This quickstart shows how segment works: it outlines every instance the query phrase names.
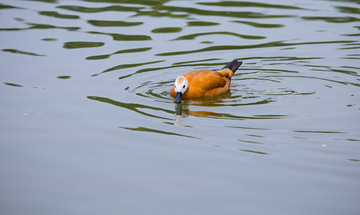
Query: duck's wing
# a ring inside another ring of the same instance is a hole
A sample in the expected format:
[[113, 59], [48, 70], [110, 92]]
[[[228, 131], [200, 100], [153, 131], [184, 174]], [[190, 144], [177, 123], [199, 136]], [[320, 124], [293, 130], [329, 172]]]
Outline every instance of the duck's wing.
[[[202, 70], [198, 71], [189, 72], [184, 75], [189, 82], [189, 88], [182, 98], [189, 99], [201, 97], [214, 96], [225, 92], [229, 90], [230, 83], [230, 79], [226, 78], [226, 72], [215, 71], [209, 70]], [[231, 72], [230, 70], [226, 69], [227, 70]]]
[[187, 75], [186, 77], [189, 82], [190, 88], [200, 88], [204, 90], [208, 90], [220, 87], [224, 87], [226, 84], [226, 76], [227, 76], [229, 72], [232, 72], [230, 70], [226, 69], [228, 72], [222, 70], [216, 71], [208, 70], [204, 70], [196, 71], [189, 73], [185, 74]]

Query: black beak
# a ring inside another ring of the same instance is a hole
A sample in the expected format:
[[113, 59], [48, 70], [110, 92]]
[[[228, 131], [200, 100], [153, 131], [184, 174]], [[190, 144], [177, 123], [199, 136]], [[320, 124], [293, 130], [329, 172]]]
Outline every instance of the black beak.
[[177, 92], [176, 94], [175, 103], [181, 103], [181, 99], [183, 94], [181, 92]]

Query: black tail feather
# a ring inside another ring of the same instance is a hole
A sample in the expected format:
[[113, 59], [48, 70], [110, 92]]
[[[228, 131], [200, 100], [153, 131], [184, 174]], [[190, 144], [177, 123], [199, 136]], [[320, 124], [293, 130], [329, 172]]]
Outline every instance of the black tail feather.
[[233, 60], [224, 67], [223, 68], [223, 69], [228, 68], [234, 73], [236, 72], [238, 68], [242, 65], [243, 61]]

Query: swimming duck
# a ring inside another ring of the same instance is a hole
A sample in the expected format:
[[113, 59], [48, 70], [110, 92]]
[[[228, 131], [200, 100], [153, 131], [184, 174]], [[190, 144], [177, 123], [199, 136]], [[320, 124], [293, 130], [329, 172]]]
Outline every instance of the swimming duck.
[[177, 77], [174, 85], [171, 91], [171, 96], [175, 98], [175, 103], [180, 103], [182, 99], [190, 99], [203, 97], [207, 97], [219, 95], [228, 91], [230, 87], [231, 78], [243, 62], [241, 61], [233, 60], [220, 70], [201, 70], [189, 72], [181, 76]]

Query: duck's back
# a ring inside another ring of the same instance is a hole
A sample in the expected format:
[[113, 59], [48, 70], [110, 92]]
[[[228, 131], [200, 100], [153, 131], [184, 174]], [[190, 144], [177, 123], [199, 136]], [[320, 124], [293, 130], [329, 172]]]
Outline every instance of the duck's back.
[[202, 70], [190, 72], [185, 74], [184, 77], [188, 80], [189, 84], [189, 88], [187, 92], [183, 96], [184, 99], [189, 99], [201, 97], [214, 96], [219, 94], [224, 93], [229, 90], [230, 80], [228, 77], [232, 70], [226, 69], [217, 71], [207, 70]]

